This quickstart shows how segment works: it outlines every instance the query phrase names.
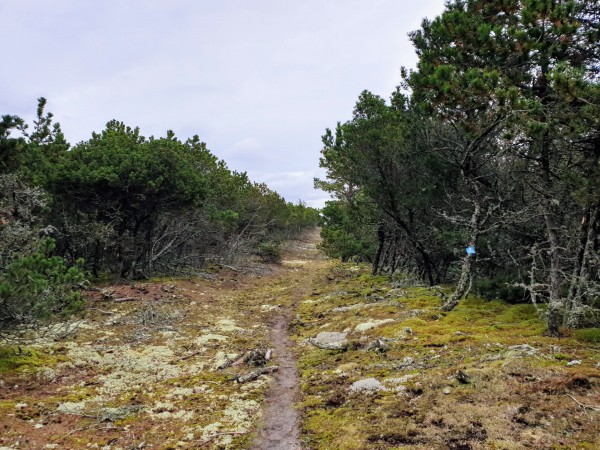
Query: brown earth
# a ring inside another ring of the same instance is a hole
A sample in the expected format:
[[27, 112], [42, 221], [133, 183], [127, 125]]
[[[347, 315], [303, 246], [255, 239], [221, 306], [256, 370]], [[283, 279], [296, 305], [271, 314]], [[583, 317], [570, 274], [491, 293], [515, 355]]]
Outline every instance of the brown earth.
[[[87, 294], [88, 312], [73, 332], [63, 337], [65, 329], [52, 329], [32, 344], [21, 347], [0, 345], [0, 449], [93, 449], [116, 450], [151, 449], [359, 450], [400, 449], [600, 449], [600, 343], [579, 340], [573, 330], [566, 330], [561, 340], [546, 336], [544, 320], [532, 305], [510, 305], [471, 296], [450, 313], [441, 312], [437, 292], [409, 278], [370, 277], [368, 267], [324, 259], [314, 247], [319, 238], [316, 231], [288, 244], [281, 265], [255, 264], [201, 274], [189, 279], [158, 279], [143, 283], [107, 285]], [[347, 347], [330, 351], [309, 343], [321, 334], [347, 335]], [[242, 383], [235, 381], [242, 376], [277, 365], [279, 370]], [[264, 354], [271, 348], [273, 357], [267, 361], [243, 360], [244, 355]]]
[[296, 366], [297, 360], [294, 350], [294, 344], [289, 338], [289, 330], [295, 309], [300, 301], [307, 297], [312, 285], [312, 279], [315, 273], [310, 266], [316, 266], [322, 259], [314, 246], [319, 237], [315, 232], [306, 236], [304, 241], [294, 243], [283, 262], [284, 266], [292, 266], [302, 277], [301, 282], [291, 291], [291, 303], [274, 319], [271, 340], [278, 364], [279, 370], [266, 398], [264, 416], [258, 436], [253, 449], [258, 450], [300, 450], [302, 446], [300, 440], [300, 432], [298, 412], [294, 405], [300, 400], [299, 379]]
[[[309, 288], [315, 266], [328, 264], [315, 249], [318, 231], [287, 244], [283, 262], [279, 265], [254, 264], [205, 274], [191, 279], [160, 279], [142, 283], [125, 283], [101, 286], [101, 290], [87, 293], [88, 311], [74, 332], [63, 338], [53, 329], [31, 344], [21, 348], [6, 346], [0, 348], [0, 449], [182, 449], [213, 448], [217, 449], [268, 448], [300, 449], [298, 417], [294, 406], [299, 394], [293, 347], [287, 336], [293, 308]], [[235, 378], [257, 369], [249, 363], [226, 366], [226, 362], [249, 352], [272, 348], [273, 358], [266, 365], [278, 365], [279, 371], [272, 375], [262, 375], [252, 382], [236, 383]]]

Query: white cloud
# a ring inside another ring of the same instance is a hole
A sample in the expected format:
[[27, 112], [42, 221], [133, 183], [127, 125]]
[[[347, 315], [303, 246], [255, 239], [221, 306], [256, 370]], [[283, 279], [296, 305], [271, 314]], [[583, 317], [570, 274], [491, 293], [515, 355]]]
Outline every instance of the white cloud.
[[1, 2], [0, 52], [9, 69], [0, 71], [0, 114], [18, 114], [29, 120], [35, 112], [36, 97], [47, 96], [49, 109], [61, 123], [68, 139], [73, 143], [89, 137], [92, 131], [100, 131], [108, 120], [117, 119], [141, 128], [143, 135], [162, 135], [170, 128], [182, 139], [196, 134], [233, 169], [272, 174], [270, 186], [291, 201], [324, 198], [322, 193], [312, 191], [311, 173], [317, 173], [321, 136], [325, 129], [349, 118], [358, 94], [366, 88], [386, 98], [400, 81], [399, 66], [412, 66], [417, 61], [406, 33], [419, 27], [421, 19], [442, 12], [444, 0], [345, 0], [286, 2], [271, 0], [188, 0], [127, 2], [107, 0], [101, 2], [20, 0], [16, 2]]

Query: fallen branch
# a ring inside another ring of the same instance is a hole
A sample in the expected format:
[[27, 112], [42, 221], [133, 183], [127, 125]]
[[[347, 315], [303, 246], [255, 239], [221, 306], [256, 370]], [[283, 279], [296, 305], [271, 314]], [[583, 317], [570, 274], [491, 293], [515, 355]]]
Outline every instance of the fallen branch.
[[172, 362], [180, 361], [184, 361], [193, 357], [205, 351], [204, 349], [197, 351], [190, 354], [182, 357], [177, 360], [176, 360]]
[[223, 268], [224, 268], [237, 272], [239, 272], [239, 270], [232, 266], [223, 264], [218, 264]]
[[95, 307], [90, 307], [92, 308], [88, 308], [88, 310], [98, 311], [99, 312], [106, 315], [113, 315], [116, 313], [109, 311], [108, 311]]
[[112, 300], [110, 300], [114, 303], [119, 303], [131, 301], [137, 300], [137, 298], [135, 297], [123, 297], [125, 298], [120, 298]]
[[587, 405], [580, 402], [573, 396], [569, 394], [564, 394], [569, 397], [574, 401], [581, 407], [585, 409], [590, 409], [597, 412], [600, 412], [600, 407], [593, 405]]
[[244, 362], [245, 356], [245, 352], [241, 352], [239, 355], [232, 359], [228, 359], [223, 363], [217, 367], [218, 370], [222, 370], [226, 368], [231, 366], [235, 366], [239, 365]]
[[266, 367], [263, 367], [251, 372], [244, 375], [237, 376], [234, 380], [238, 383], [242, 383], [246, 382], [251, 381], [259, 377], [260, 375], [267, 374], [274, 372], [278, 370], [278, 366], [270, 366]]

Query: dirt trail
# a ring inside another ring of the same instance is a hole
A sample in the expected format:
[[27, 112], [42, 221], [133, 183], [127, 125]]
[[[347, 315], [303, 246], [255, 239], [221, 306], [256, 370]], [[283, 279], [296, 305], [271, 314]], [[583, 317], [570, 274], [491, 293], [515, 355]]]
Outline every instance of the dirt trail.
[[310, 269], [316, 261], [323, 258], [314, 246], [319, 239], [318, 233], [314, 232], [305, 236], [303, 240], [292, 244], [283, 262], [284, 266], [289, 266], [293, 267], [295, 278], [294, 284], [290, 283], [291, 304], [275, 317], [271, 336], [271, 343], [279, 370], [266, 398], [262, 424], [253, 448], [255, 450], [301, 450], [302, 446], [299, 437], [300, 433], [298, 413], [294, 405], [300, 396], [299, 379], [296, 368], [296, 356], [293, 349], [293, 343], [289, 338], [289, 328], [295, 307], [306, 295], [310, 288], [314, 271]]
[[[20, 355], [10, 347], [0, 345], [0, 448], [68, 448], [73, 449], [94, 448], [197, 449], [201, 448], [274, 450], [301, 450], [299, 419], [295, 406], [300, 396], [294, 344], [289, 338], [289, 327], [298, 305], [312, 293], [312, 286], [328, 261], [315, 249], [319, 234], [316, 230], [286, 244], [285, 256], [281, 265], [256, 264], [243, 270], [226, 270], [191, 279], [170, 279], [139, 283], [117, 283], [86, 292], [85, 299], [89, 308], [69, 338], [43, 334]], [[279, 365], [278, 373], [246, 383], [233, 383], [235, 378], [251, 372], [256, 368], [249, 364], [222, 366], [242, 353], [267, 347], [273, 348], [273, 361], [268, 365]], [[58, 333], [70, 324], [65, 323], [57, 327]]]

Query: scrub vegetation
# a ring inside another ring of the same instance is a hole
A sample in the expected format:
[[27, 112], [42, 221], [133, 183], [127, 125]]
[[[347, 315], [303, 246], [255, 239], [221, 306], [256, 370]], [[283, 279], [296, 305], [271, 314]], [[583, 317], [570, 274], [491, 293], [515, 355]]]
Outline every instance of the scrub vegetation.
[[246, 382], [235, 381], [258, 368], [274, 366], [273, 361], [247, 358], [240, 364], [231, 364], [245, 355], [258, 354], [270, 347], [271, 322], [276, 314], [291, 304], [292, 292], [301, 284], [294, 264], [274, 266], [255, 262], [243, 272], [228, 270], [204, 273], [202, 278], [174, 279], [103, 285], [97, 290], [84, 292], [87, 309], [74, 332], [65, 338], [49, 332], [32, 333], [28, 346], [0, 346], [0, 382], [2, 386], [0, 448], [109, 448], [114, 449], [151, 448], [158, 449], [249, 448], [262, 414], [262, 401], [273, 375], [266, 374]]
[[323, 249], [333, 257], [371, 262], [373, 273], [410, 273], [432, 286], [441, 283], [454, 284], [453, 291], [446, 294], [443, 309], [449, 312], [473, 288], [483, 296], [547, 304], [548, 333], [559, 336], [561, 327], [592, 327], [600, 325], [600, 256], [600, 87], [598, 81], [600, 26], [600, 3], [596, 0], [532, 1], [450, 0], [439, 17], [423, 20], [421, 28], [409, 34], [419, 57], [415, 70], [402, 69], [402, 83], [388, 101], [366, 90], [360, 95], [350, 119], [324, 134], [321, 164], [328, 176], [315, 184], [335, 196], [323, 209]]
[[[451, 312], [441, 311], [441, 292], [451, 292], [451, 287], [430, 287], [405, 276], [371, 276], [369, 264], [343, 263], [318, 255], [316, 231], [303, 240], [286, 243], [280, 265], [255, 262], [238, 271], [223, 269], [188, 278], [158, 278], [148, 281], [98, 285], [97, 290], [85, 291], [86, 313], [68, 337], [62, 333], [67, 326], [57, 323], [24, 346], [3, 346], [0, 350], [0, 378], [2, 386], [0, 448], [72, 448], [233, 449], [272, 448], [276, 442], [290, 442], [290, 429], [303, 449], [592, 449], [600, 446], [600, 346], [597, 329], [565, 330], [562, 338], [548, 336], [543, 313], [530, 304], [514, 304], [470, 295]], [[281, 339], [275, 328], [288, 331], [296, 358], [298, 393], [286, 398], [281, 389], [289, 390], [290, 374], [274, 367], [294, 363], [272, 339]], [[289, 410], [297, 410], [297, 419], [276, 422]]]
[[80, 305], [78, 292], [86, 284], [84, 279], [146, 279], [157, 276], [191, 275], [211, 265], [237, 265], [257, 257], [273, 262], [280, 259], [280, 242], [317, 223], [318, 211], [301, 203], [291, 204], [263, 184], [253, 183], [245, 174], [229, 170], [224, 162], [217, 159], [196, 136], [185, 141], [178, 140], [170, 130], [163, 138], [141, 136], [140, 130], [116, 121], [109, 122], [103, 131], [72, 147], [65, 140], [58, 123], [54, 123], [52, 114], [45, 112], [46, 100], [40, 97], [36, 117], [31, 128], [19, 117], [4, 114], [0, 123], [0, 334], [4, 335], [22, 325], [37, 327], [52, 317], [78, 311]]
[[[451, 312], [440, 311], [442, 301], [438, 291], [427, 286], [407, 286], [386, 277], [370, 277], [368, 265], [337, 264], [323, 271], [315, 281], [312, 294], [299, 305], [295, 334], [299, 349], [299, 366], [303, 394], [300, 406], [306, 449], [515, 449], [528, 448], [551, 449], [591, 449], [600, 446], [598, 420], [600, 412], [600, 345], [593, 340], [599, 329], [569, 331], [560, 339], [547, 336], [544, 318], [531, 304], [510, 304], [500, 300], [486, 300], [471, 294]], [[338, 350], [321, 349], [314, 340], [325, 333], [335, 333], [347, 343]]]
[[314, 450], [445, 449], [600, 449], [600, 21], [600, 0], [447, 0], [444, 12], [409, 35], [420, 57], [416, 69], [402, 71], [402, 83], [388, 101], [365, 90], [360, 96], [350, 120], [324, 133], [321, 163], [327, 178], [314, 182], [333, 196], [320, 212], [301, 203], [290, 204], [266, 186], [228, 169], [196, 136], [183, 142], [169, 130], [164, 137], [148, 137], [118, 121], [71, 147], [41, 97], [32, 127], [15, 115], [3, 115], [0, 124], [0, 418], [0, 449], [257, 449]]

